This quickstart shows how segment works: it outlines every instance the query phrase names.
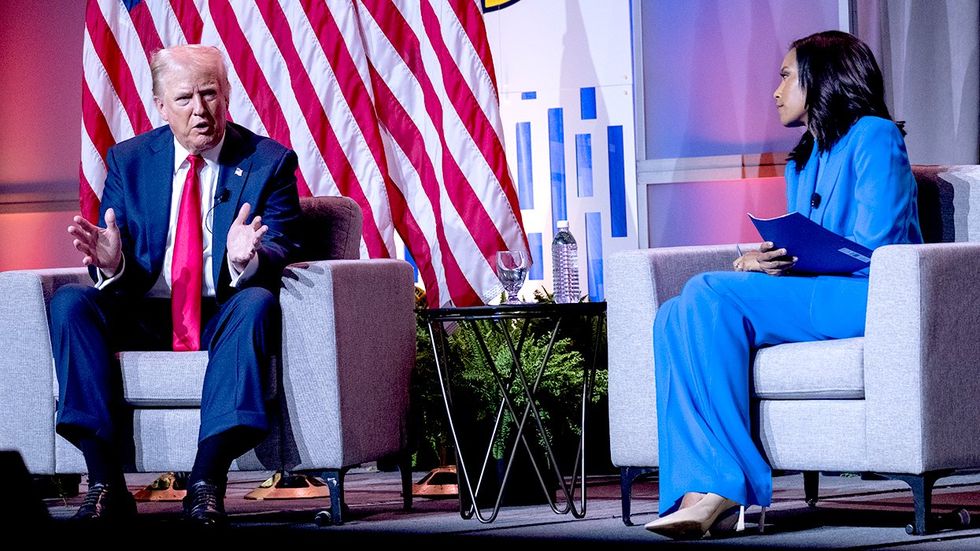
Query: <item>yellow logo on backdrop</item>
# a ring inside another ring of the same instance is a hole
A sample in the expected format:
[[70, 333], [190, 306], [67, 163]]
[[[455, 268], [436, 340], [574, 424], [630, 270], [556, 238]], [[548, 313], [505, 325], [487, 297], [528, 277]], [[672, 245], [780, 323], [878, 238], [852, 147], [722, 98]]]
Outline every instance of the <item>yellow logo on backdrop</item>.
[[505, 8], [517, 3], [520, 0], [482, 0], [482, 10], [484, 13], [501, 9]]

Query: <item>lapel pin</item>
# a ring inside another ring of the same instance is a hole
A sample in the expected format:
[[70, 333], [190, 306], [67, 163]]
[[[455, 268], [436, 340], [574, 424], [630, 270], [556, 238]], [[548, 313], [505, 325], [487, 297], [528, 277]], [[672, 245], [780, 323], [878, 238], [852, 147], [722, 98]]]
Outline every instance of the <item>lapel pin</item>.
[[241, 176], [243, 175], [243, 170], [240, 168], [236, 168], [235, 171], [235, 175], [240, 177]]

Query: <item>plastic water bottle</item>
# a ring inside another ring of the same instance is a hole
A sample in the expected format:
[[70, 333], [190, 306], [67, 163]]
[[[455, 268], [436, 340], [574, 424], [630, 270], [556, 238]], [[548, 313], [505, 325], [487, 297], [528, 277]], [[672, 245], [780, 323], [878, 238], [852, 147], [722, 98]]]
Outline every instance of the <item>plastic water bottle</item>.
[[577, 244], [575, 239], [569, 231], [567, 220], [558, 220], [557, 225], [558, 230], [552, 242], [554, 300], [558, 303], [574, 303], [580, 300], [578, 275]]

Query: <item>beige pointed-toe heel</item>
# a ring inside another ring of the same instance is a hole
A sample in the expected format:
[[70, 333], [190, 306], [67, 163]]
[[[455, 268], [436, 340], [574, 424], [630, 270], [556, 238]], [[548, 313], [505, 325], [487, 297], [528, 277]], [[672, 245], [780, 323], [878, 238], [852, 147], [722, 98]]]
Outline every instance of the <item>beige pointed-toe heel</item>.
[[[721, 536], [733, 533], [740, 533], [746, 531], [746, 524], [745, 522], [747, 507], [740, 505], [724, 512], [719, 516], [709, 530], [710, 536]], [[764, 533], [767, 507], [762, 507], [758, 524], [757, 529], [759, 533]]]
[[673, 539], [697, 539], [703, 537], [709, 530], [721, 514], [740, 505], [735, 502], [716, 494], [708, 493], [699, 502], [692, 506], [654, 520], [645, 525], [645, 529]]

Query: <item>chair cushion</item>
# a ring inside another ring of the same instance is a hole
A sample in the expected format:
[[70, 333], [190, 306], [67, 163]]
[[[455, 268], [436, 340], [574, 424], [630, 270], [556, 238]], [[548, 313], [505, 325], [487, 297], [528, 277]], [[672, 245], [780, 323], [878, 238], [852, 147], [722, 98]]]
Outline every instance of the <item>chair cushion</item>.
[[297, 234], [302, 236], [302, 245], [293, 261], [306, 261], [344, 259], [356, 259], [360, 257], [360, 249], [362, 230], [362, 215], [359, 207], [355, 201], [347, 197], [333, 196], [304, 197], [300, 200], [301, 212]]
[[123, 376], [124, 399], [128, 404], [138, 407], [200, 407], [201, 396], [208, 357], [207, 351], [189, 352], [155, 351], [126, 351], [118, 354], [119, 361]]
[[980, 165], [945, 166], [913, 165], [913, 172], [918, 183], [918, 205], [920, 222], [926, 243], [939, 242], [973, 242], [980, 241]]
[[754, 396], [763, 399], [785, 400], [798, 399], [864, 399], [863, 360], [863, 337], [809, 342], [789, 343], [759, 349], [754, 357], [752, 385]]
[[[126, 403], [136, 407], [200, 407], [202, 388], [209, 355], [206, 351], [190, 352], [155, 351], [125, 351], [118, 354], [119, 361], [123, 376], [123, 392]], [[277, 377], [270, 374], [266, 379], [265, 399], [271, 399], [277, 395]], [[273, 373], [277, 371], [277, 361], [272, 361]]]

